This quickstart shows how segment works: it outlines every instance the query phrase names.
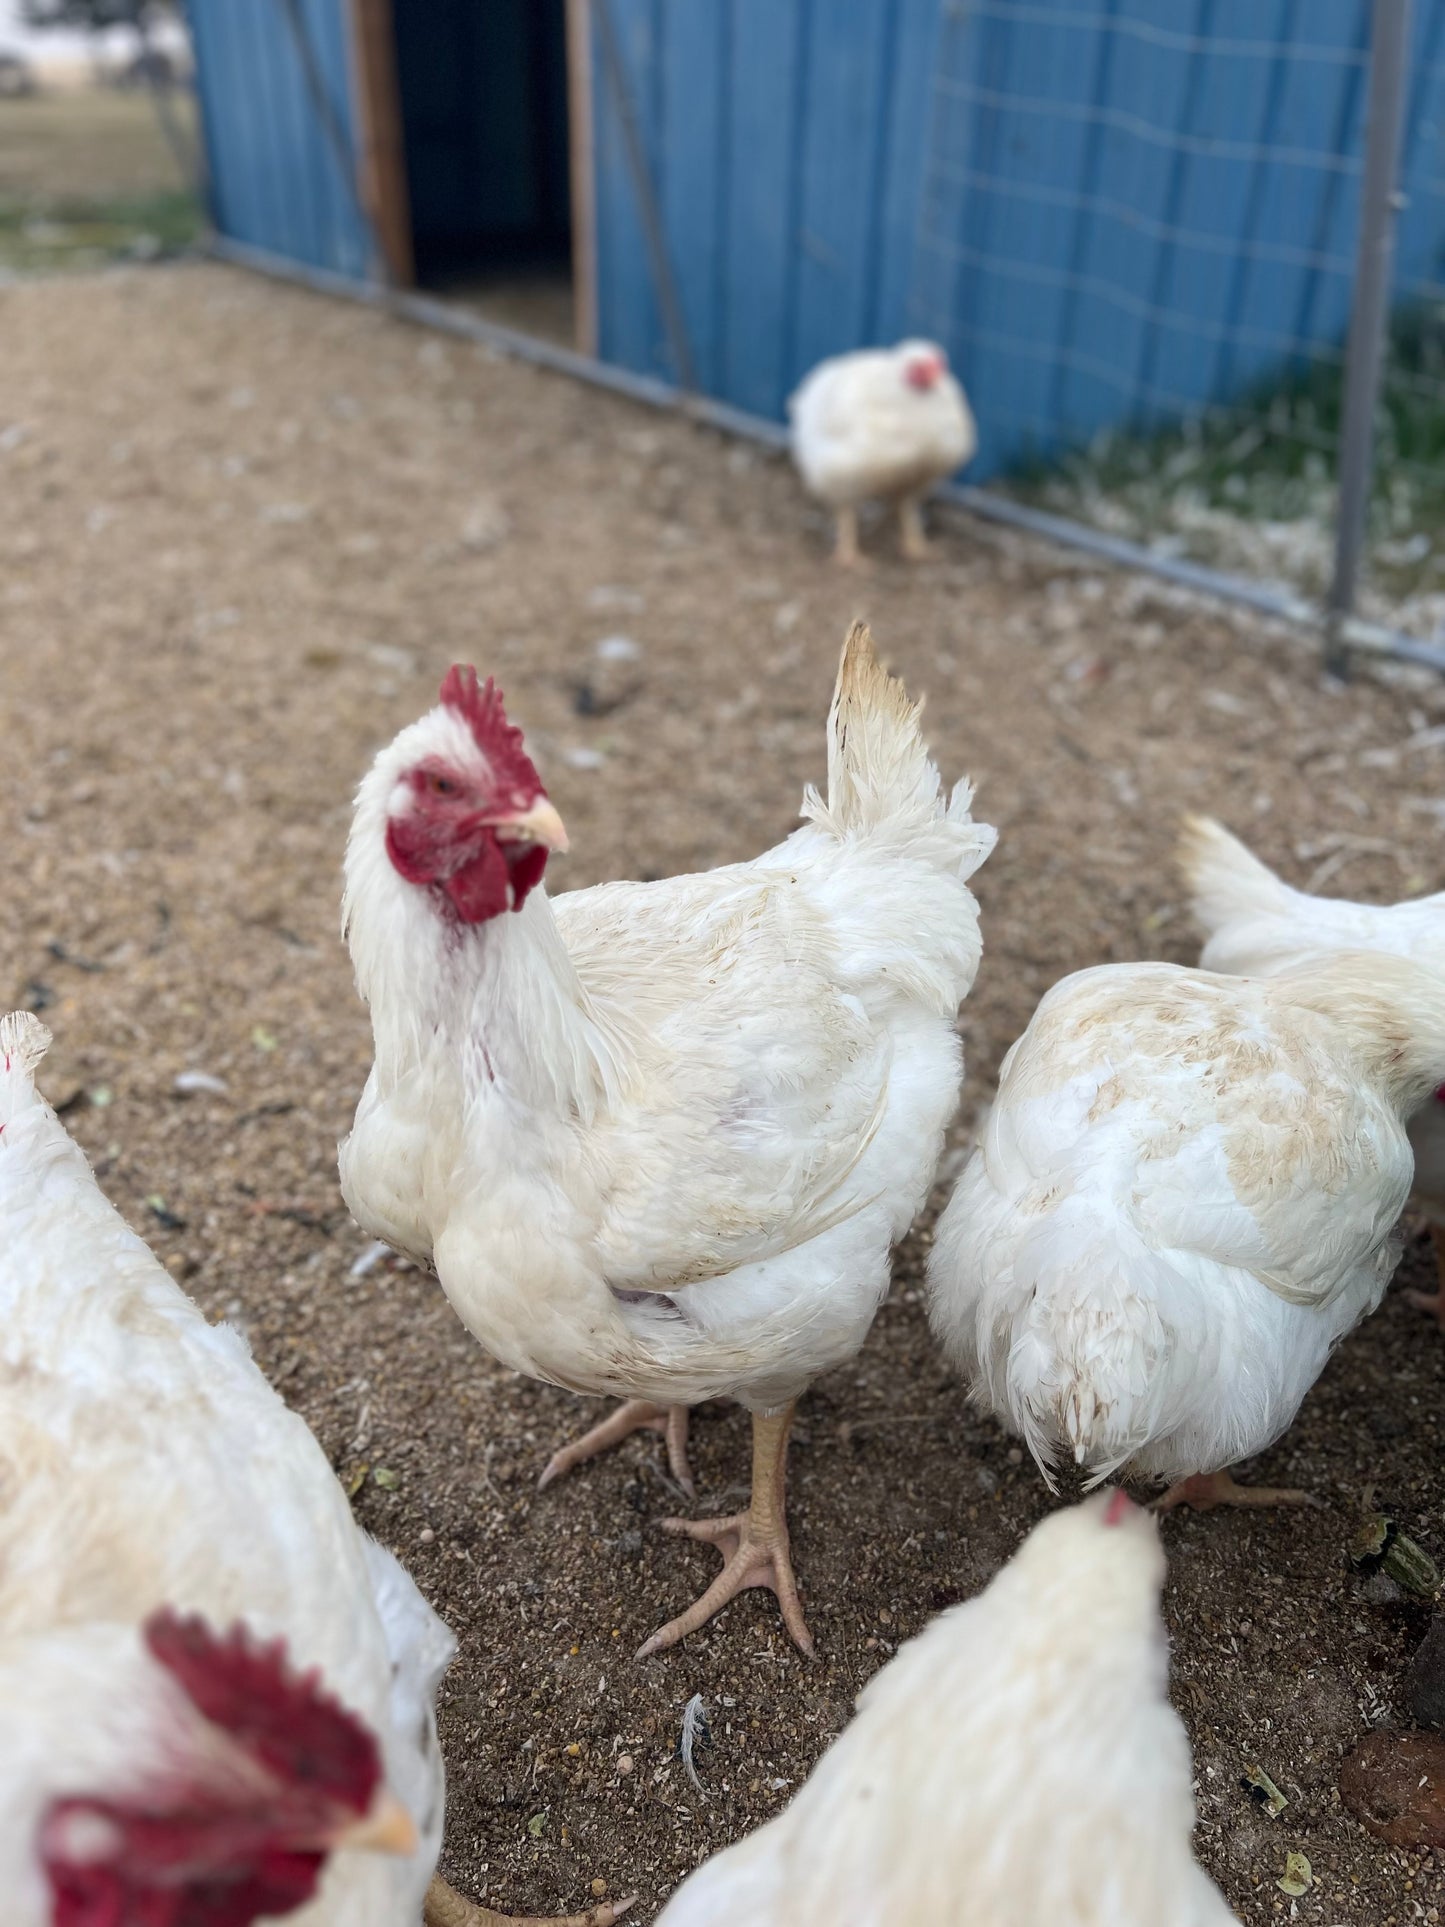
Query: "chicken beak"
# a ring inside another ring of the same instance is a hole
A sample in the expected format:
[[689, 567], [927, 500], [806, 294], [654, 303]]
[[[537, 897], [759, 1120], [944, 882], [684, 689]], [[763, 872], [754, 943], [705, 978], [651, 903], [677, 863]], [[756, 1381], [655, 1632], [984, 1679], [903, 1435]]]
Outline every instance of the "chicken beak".
[[554, 852], [566, 852], [568, 848], [567, 832], [558, 811], [546, 797], [542, 795], [526, 812], [496, 821], [493, 826], [499, 839], [505, 842], [527, 842], [540, 845]]
[[333, 1850], [363, 1850], [406, 1856], [415, 1852], [420, 1843], [417, 1828], [410, 1814], [392, 1794], [384, 1793], [364, 1817], [343, 1827], [332, 1835], [328, 1843]]

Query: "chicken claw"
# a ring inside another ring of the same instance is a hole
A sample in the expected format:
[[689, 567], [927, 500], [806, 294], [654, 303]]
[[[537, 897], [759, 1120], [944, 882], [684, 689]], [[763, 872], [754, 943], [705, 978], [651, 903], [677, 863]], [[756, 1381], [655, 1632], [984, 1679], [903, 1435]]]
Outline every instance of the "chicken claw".
[[424, 1901], [423, 1927], [612, 1927], [637, 1899], [635, 1894], [618, 1901], [605, 1903], [585, 1913], [559, 1917], [519, 1917], [507, 1916], [469, 1901], [439, 1876], [434, 1876]]
[[1207, 1511], [1219, 1506], [1266, 1507], [1304, 1506], [1323, 1510], [1323, 1502], [1313, 1495], [1299, 1490], [1240, 1486], [1228, 1470], [1207, 1474], [1194, 1475], [1174, 1483], [1149, 1508], [1156, 1513], [1164, 1513], [1184, 1504], [1197, 1511]]
[[696, 1494], [687, 1453], [689, 1409], [686, 1405], [664, 1405], [635, 1398], [624, 1402], [614, 1413], [553, 1455], [539, 1478], [539, 1491], [579, 1464], [610, 1449], [638, 1430], [649, 1429], [664, 1435], [672, 1477], [690, 1499]]
[[715, 1545], [724, 1558], [723, 1570], [693, 1606], [658, 1630], [637, 1651], [638, 1660], [672, 1646], [703, 1625], [744, 1589], [767, 1586], [778, 1598], [786, 1628], [803, 1654], [812, 1655], [815, 1646], [804, 1618], [790, 1554], [785, 1505], [787, 1443], [796, 1403], [772, 1414], [754, 1414], [752, 1502], [747, 1512], [713, 1520], [668, 1519], [663, 1529]]

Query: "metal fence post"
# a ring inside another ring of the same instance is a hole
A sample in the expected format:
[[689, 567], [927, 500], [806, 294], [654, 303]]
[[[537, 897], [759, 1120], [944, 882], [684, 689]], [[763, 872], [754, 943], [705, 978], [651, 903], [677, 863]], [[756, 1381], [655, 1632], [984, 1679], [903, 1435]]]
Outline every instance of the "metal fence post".
[[1365, 534], [1372, 474], [1374, 422], [1383, 362], [1398, 197], [1397, 184], [1409, 43], [1410, 0], [1373, 0], [1366, 140], [1353, 299], [1348, 341], [1340, 447], [1334, 572], [1326, 606], [1325, 667], [1340, 676], [1348, 672], [1347, 624], [1354, 611]]

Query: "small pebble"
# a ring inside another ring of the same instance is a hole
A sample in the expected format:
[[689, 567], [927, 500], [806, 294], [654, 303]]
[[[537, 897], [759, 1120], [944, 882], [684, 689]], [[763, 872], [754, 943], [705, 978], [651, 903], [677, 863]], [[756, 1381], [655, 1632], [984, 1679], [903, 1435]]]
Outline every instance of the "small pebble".
[[605, 1896], [608, 1891], [608, 1884], [605, 1879], [598, 1877], [592, 1880], [590, 1889], [593, 1896], [600, 1899]]
[[634, 1761], [632, 1755], [624, 1753], [618, 1757], [616, 1764], [618, 1774], [624, 1776], [631, 1774], [634, 1769]]
[[433, 1529], [429, 1527], [424, 1527], [419, 1534], [419, 1543], [428, 1545], [433, 1543], [436, 1535]]

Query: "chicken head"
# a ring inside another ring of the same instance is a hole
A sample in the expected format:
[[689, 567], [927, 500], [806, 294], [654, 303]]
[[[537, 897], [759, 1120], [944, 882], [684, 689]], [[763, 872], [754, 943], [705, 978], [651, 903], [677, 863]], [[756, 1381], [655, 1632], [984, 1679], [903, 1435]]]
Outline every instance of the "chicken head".
[[143, 1771], [133, 1785], [111, 1782], [91, 1792], [68, 1791], [53, 1799], [40, 1821], [39, 1854], [51, 1895], [53, 1927], [246, 1927], [254, 1920], [289, 1914], [313, 1897], [330, 1852], [347, 1846], [410, 1854], [418, 1837], [410, 1817], [381, 1786], [380, 1749], [368, 1728], [322, 1690], [314, 1673], [298, 1674], [287, 1664], [283, 1643], [260, 1644], [242, 1626], [220, 1636], [203, 1620], [162, 1609], [143, 1627], [144, 1686], [168, 1763], [162, 1784]]
[[508, 910], [519, 910], [542, 876], [550, 852], [568, 847], [564, 826], [525, 750], [521, 730], [506, 718], [502, 695], [490, 677], [482, 686], [473, 667], [456, 665], [442, 682], [438, 707], [416, 727], [409, 760], [398, 773], [387, 811], [386, 848], [392, 865], [407, 882], [436, 890], [450, 913], [463, 923], [478, 924]]

